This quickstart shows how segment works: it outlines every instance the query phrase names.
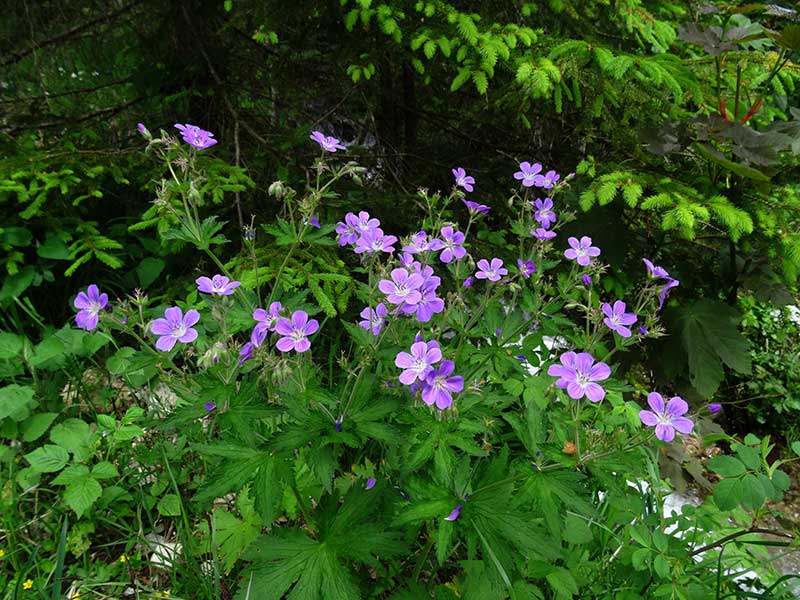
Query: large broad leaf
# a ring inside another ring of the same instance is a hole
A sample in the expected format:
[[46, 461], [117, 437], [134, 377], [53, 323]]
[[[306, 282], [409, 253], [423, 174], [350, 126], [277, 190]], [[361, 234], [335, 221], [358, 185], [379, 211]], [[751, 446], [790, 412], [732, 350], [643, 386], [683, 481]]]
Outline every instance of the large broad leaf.
[[261, 600], [280, 600], [289, 589], [293, 587], [291, 597], [300, 600], [360, 600], [360, 595], [346, 568], [338, 564], [329, 547], [311, 539], [302, 530], [279, 531], [260, 538], [244, 558], [254, 561], [253, 567], [246, 571], [236, 599], [257, 598]]
[[723, 363], [740, 374], [749, 374], [751, 370], [751, 357], [749, 351], [749, 342], [739, 331], [740, 314], [737, 310], [725, 304], [710, 300], [701, 300], [692, 305], [682, 308], [676, 319], [677, 333], [688, 360], [690, 381], [695, 389], [704, 396], [709, 397], [717, 390], [724, 377]]
[[16, 421], [21, 421], [25, 419], [29, 416], [31, 408], [35, 407], [36, 403], [34, 399], [34, 390], [30, 387], [13, 384], [0, 388], [0, 419], [10, 417]]

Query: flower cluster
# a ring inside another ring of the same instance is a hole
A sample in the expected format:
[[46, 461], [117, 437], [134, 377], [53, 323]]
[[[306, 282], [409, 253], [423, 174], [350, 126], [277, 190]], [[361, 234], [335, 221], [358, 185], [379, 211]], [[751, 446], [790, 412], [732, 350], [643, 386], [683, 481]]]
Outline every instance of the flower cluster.
[[545, 189], [552, 189], [556, 183], [560, 178], [559, 174], [553, 170], [550, 170], [543, 175], [541, 173], [543, 169], [541, 163], [536, 163], [532, 164], [526, 161], [519, 163], [519, 171], [514, 173], [514, 178], [521, 181], [524, 187], [537, 187]]
[[411, 256], [412, 260], [405, 261], [406, 266], [393, 269], [390, 274], [390, 279], [381, 279], [378, 285], [379, 290], [387, 296], [387, 302], [396, 306], [395, 313], [410, 314], [414, 313], [420, 322], [428, 322], [434, 314], [441, 313], [444, 309], [444, 301], [435, 294], [441, 283], [440, 277], [436, 276], [432, 267], [423, 264], [418, 261], [413, 260], [413, 255], [405, 254], [406, 259]]
[[274, 346], [280, 351], [285, 353], [293, 350], [299, 354], [310, 350], [310, 341], [307, 337], [319, 331], [319, 323], [314, 319], [309, 319], [309, 315], [303, 310], [294, 311], [288, 319], [280, 314], [285, 310], [280, 302], [272, 302], [268, 310], [260, 308], [255, 309], [252, 316], [256, 323], [251, 333], [250, 341], [245, 344], [240, 351], [240, 364], [252, 358], [255, 349], [263, 345], [269, 333], [276, 333], [279, 337]]
[[[442, 360], [442, 351], [436, 340], [426, 342], [418, 335], [409, 352], [402, 351], [397, 354], [395, 360], [395, 365], [403, 370], [399, 377], [400, 382], [411, 387], [412, 394], [421, 389], [421, 399], [429, 406], [435, 405], [438, 409], [443, 410], [451, 406], [453, 402], [452, 394], [460, 392], [464, 389], [464, 378], [453, 374], [456, 365], [450, 360]], [[434, 365], [441, 361], [438, 370]]]
[[339, 246], [355, 245], [354, 252], [358, 254], [365, 253], [369, 254], [380, 252], [393, 253], [395, 250], [393, 245], [398, 241], [396, 237], [391, 235], [385, 235], [380, 226], [380, 220], [371, 217], [366, 211], [361, 211], [356, 215], [350, 211], [345, 217], [345, 221], [337, 224], [336, 230]]

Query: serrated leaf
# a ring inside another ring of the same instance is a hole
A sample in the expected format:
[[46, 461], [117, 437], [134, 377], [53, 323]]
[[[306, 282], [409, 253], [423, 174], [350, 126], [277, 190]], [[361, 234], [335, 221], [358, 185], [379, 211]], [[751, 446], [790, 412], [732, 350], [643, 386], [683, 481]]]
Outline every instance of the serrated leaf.
[[68, 485], [63, 496], [65, 502], [76, 514], [79, 518], [102, 496], [102, 486], [93, 478], [88, 474]]
[[0, 389], [0, 420], [9, 417], [18, 422], [27, 419], [30, 413], [30, 409], [36, 405], [33, 388], [16, 384], [11, 384]]
[[32, 469], [41, 473], [49, 473], [59, 471], [64, 468], [69, 461], [69, 454], [65, 449], [55, 445], [45, 445], [26, 455], [25, 458], [29, 463]]
[[744, 464], [738, 459], [732, 456], [721, 455], [723, 456], [716, 456], [711, 458], [708, 463], [709, 468], [723, 477], [737, 477], [743, 475], [747, 470]]
[[181, 502], [179, 497], [173, 493], [168, 493], [159, 499], [157, 506], [159, 513], [163, 516], [180, 516], [181, 512]]
[[27, 442], [32, 442], [41, 437], [47, 430], [58, 415], [57, 413], [36, 413], [25, 420], [22, 424], [20, 429], [23, 436], [23, 440]]

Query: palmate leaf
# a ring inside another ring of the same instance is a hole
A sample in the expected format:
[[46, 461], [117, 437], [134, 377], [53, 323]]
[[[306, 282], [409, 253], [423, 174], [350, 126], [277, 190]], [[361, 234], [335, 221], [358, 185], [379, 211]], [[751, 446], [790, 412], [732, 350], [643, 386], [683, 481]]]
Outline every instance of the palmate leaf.
[[248, 597], [263, 600], [356, 600], [361, 598], [353, 574], [343, 562], [376, 565], [378, 561], [396, 555], [404, 550], [404, 545], [398, 541], [395, 535], [369, 517], [375, 508], [374, 497], [361, 488], [353, 488], [341, 503], [337, 494], [326, 496], [318, 507], [319, 539], [313, 539], [300, 529], [277, 530], [258, 539], [243, 557], [253, 563], [243, 573], [237, 600], [243, 600]]
[[677, 332], [683, 352], [688, 361], [690, 382], [695, 389], [705, 397], [710, 397], [718, 388], [724, 377], [723, 363], [733, 370], [743, 374], [749, 374], [751, 370], [751, 358], [749, 352], [749, 341], [739, 333], [738, 324], [741, 316], [734, 308], [715, 301], [703, 299], [687, 307], [682, 307], [680, 313], [672, 313], [676, 326], [673, 330]]

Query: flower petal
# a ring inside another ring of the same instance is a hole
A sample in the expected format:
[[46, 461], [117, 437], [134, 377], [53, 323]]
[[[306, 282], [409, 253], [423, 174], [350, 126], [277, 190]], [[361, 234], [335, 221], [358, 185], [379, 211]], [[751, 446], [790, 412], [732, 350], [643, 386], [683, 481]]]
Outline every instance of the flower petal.
[[659, 414], [663, 414], [664, 410], [664, 401], [662, 395], [656, 392], [651, 392], [648, 396], [647, 400], [649, 405], [654, 412]]
[[673, 417], [679, 417], [687, 413], [689, 409], [688, 405], [681, 397], [675, 396], [670, 399], [667, 405], [665, 413]]

